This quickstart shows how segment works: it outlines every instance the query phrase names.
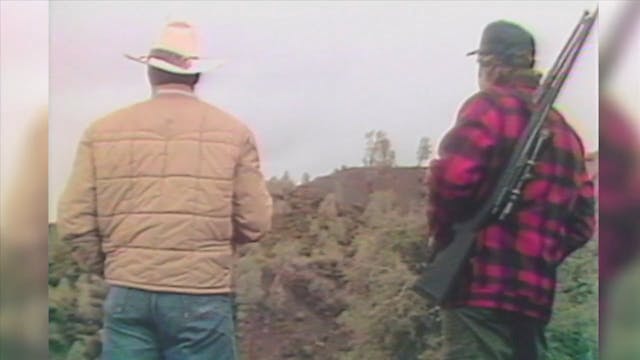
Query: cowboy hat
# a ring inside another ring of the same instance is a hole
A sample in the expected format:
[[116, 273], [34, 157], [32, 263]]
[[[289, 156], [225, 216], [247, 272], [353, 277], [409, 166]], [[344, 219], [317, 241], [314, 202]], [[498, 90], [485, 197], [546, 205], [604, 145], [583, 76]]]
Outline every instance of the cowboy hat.
[[179, 74], [193, 74], [210, 71], [214, 70], [222, 65], [225, 61], [203, 58], [201, 52], [201, 46], [198, 35], [194, 27], [190, 24], [184, 21], [173, 21], [166, 24], [159, 39], [152, 47], [148, 55], [136, 56], [125, 54], [125, 58], [169, 72]]

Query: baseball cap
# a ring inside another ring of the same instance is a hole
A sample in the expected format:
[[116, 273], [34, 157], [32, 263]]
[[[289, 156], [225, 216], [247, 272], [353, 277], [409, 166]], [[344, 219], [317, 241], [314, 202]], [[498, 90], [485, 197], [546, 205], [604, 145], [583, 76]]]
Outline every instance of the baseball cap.
[[500, 20], [491, 23], [486, 26], [482, 35], [479, 49], [467, 53], [467, 56], [472, 55], [492, 55], [508, 64], [515, 65], [521, 64], [522, 57], [527, 57], [531, 59], [531, 66], [535, 53], [535, 42], [533, 36], [526, 30], [517, 24], [504, 20]]

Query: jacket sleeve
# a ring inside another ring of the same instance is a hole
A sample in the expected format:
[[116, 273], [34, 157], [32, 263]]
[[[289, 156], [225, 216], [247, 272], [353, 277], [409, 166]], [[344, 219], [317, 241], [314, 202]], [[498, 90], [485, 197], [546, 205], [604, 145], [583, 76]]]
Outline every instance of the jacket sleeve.
[[234, 242], [239, 243], [255, 242], [261, 239], [271, 228], [272, 206], [272, 200], [267, 188], [265, 180], [260, 169], [260, 162], [255, 140], [252, 134], [249, 134], [241, 149], [239, 160], [236, 166], [234, 184], [233, 207]]
[[470, 203], [477, 194], [480, 186], [486, 179], [492, 152], [500, 140], [500, 123], [503, 118], [486, 94], [479, 93], [467, 101], [460, 110], [456, 123], [452, 129], [445, 135], [438, 148], [438, 158], [432, 161], [430, 165], [429, 174], [426, 179], [429, 201], [428, 212], [430, 231], [436, 235], [445, 233], [452, 223], [458, 221], [469, 211]]
[[99, 234], [97, 222], [97, 212], [95, 178], [95, 170], [89, 129], [84, 134], [77, 149], [76, 155], [71, 174], [58, 205], [57, 226], [60, 238], [71, 245], [73, 257], [84, 270], [92, 273], [102, 275], [104, 258], [101, 248], [101, 240]]
[[573, 207], [573, 211], [569, 215], [569, 219], [567, 219], [567, 236], [564, 243], [564, 247], [562, 256], [563, 260], [573, 252], [586, 244], [594, 236], [596, 219], [595, 202], [595, 193], [593, 180], [587, 171], [583, 160], [578, 177], [578, 191], [576, 200]]

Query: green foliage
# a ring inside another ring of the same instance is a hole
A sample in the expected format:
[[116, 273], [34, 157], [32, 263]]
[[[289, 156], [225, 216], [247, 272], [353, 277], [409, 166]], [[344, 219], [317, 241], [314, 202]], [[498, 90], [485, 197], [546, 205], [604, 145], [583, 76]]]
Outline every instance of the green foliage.
[[243, 279], [243, 281], [237, 284], [237, 291], [240, 295], [237, 299], [238, 303], [250, 306], [259, 303], [264, 296], [264, 292], [261, 286], [261, 279], [265, 260], [258, 252], [257, 245], [253, 244], [245, 245], [245, 247], [249, 249], [237, 264], [235, 269], [237, 277]]
[[[410, 270], [411, 266], [403, 255], [407, 249], [415, 248], [416, 244], [425, 241], [420, 237], [422, 224], [419, 218], [397, 213], [392, 194], [379, 193], [373, 195], [363, 215], [363, 219], [366, 226], [353, 241], [357, 249], [351, 265], [345, 271], [349, 285], [348, 309], [340, 318], [341, 322], [354, 333], [354, 347], [345, 359], [407, 359], [416, 358], [418, 354], [437, 345], [426, 335], [430, 330], [432, 335], [437, 334], [437, 326], [433, 325], [435, 312], [425, 301], [417, 296], [410, 288], [417, 275]], [[427, 327], [430, 319], [433, 327]]]
[[598, 282], [597, 263], [597, 243], [593, 241], [583, 248], [577, 251], [561, 266], [558, 280], [559, 284], [554, 309], [554, 315], [547, 331], [547, 338], [549, 346], [548, 360], [590, 360], [598, 358], [598, 330], [597, 313], [598, 305], [597, 286]]
[[49, 232], [49, 284], [55, 286], [61, 279], [66, 278], [74, 280], [79, 276], [79, 270], [72, 258], [71, 253], [71, 249], [69, 245], [59, 239], [55, 226], [50, 225]]
[[106, 292], [104, 283], [98, 277], [82, 274], [70, 255], [70, 247], [59, 239], [53, 225], [49, 234], [50, 251], [49, 256], [49, 350], [51, 359], [70, 360], [82, 359], [91, 360], [98, 357], [100, 350], [99, 336], [98, 332], [101, 326], [101, 304]]
[[640, 309], [637, 304], [640, 297], [640, 261], [636, 260], [624, 269], [611, 285], [609, 301], [609, 313], [608, 317], [609, 321], [603, 334], [603, 338], [606, 345], [603, 349], [603, 358], [607, 360], [623, 360], [640, 359], [640, 342], [637, 341], [640, 336]]
[[[241, 351], [247, 351], [246, 341], [263, 341], [277, 347], [244, 358], [249, 360], [296, 359], [314, 359], [429, 360], [438, 359], [442, 341], [438, 311], [409, 290], [426, 252], [424, 211], [400, 212], [397, 199], [390, 192], [373, 193], [365, 209], [346, 215], [331, 195], [315, 203], [313, 211], [292, 211], [282, 216], [275, 231], [260, 243], [244, 245], [238, 249], [239, 257], [234, 270]], [[100, 308], [103, 286], [98, 279], [81, 274], [71, 259], [70, 249], [53, 234], [50, 239], [50, 268], [49, 281], [50, 347], [52, 359], [96, 359], [99, 353]], [[559, 289], [556, 300], [555, 314], [547, 332], [551, 360], [597, 359], [597, 243], [593, 242], [571, 256], [559, 271]], [[288, 204], [296, 210], [301, 206], [288, 200]], [[289, 197], [288, 190], [281, 197]]]

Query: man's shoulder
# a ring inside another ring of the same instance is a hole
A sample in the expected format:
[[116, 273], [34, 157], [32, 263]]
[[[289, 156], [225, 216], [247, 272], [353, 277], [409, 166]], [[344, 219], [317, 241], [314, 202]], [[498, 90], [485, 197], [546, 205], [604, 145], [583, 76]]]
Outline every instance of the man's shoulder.
[[576, 151], [582, 154], [585, 154], [585, 148], [583, 140], [576, 129], [570, 122], [566, 120], [564, 116], [560, 111], [553, 107], [550, 112], [550, 119], [555, 125], [554, 127], [558, 133], [566, 139], [570, 139], [568, 144], [574, 144], [575, 150]]
[[474, 93], [470, 96], [466, 98], [463, 102], [461, 107], [462, 109], [477, 105], [478, 104], [487, 102], [491, 103], [495, 101], [495, 95], [485, 90], [479, 90]]
[[494, 118], [496, 114], [502, 113], [502, 108], [504, 107], [501, 103], [499, 95], [492, 91], [485, 90], [481, 90], [471, 95], [471, 96], [464, 100], [458, 111], [458, 121], [467, 120], [481, 120], [490, 115]]
[[131, 112], [131, 108], [136, 104], [120, 108], [107, 113], [91, 121], [84, 131], [84, 138], [87, 140], [95, 140], [102, 133], [110, 132], [122, 127], [122, 124], [126, 122], [127, 114]]
[[479, 107], [483, 107], [497, 109], [502, 109], [523, 106], [523, 99], [511, 90], [495, 87], [491, 87], [483, 90], [479, 90], [467, 98], [462, 104], [461, 109], [470, 109]]
[[235, 115], [230, 112], [219, 107], [211, 103], [205, 101], [201, 99], [198, 99], [198, 103], [206, 112], [206, 113], [212, 117], [219, 118], [229, 123], [240, 127], [244, 127], [244, 123]]
[[[118, 127], [123, 124], [131, 121], [142, 112], [150, 109], [155, 106], [154, 99], [147, 99], [149, 100], [140, 101], [114, 110], [104, 115], [93, 121], [90, 127], [93, 130], [107, 130], [113, 127]], [[195, 107], [199, 113], [203, 114], [212, 121], [224, 123], [227, 128], [237, 131], [249, 131], [248, 127], [236, 116], [212, 104], [200, 99], [197, 99], [189, 105]]]
[[136, 112], [148, 102], [148, 100], [134, 103], [111, 111], [99, 117], [91, 123], [89, 129], [92, 131], [107, 130], [113, 126], [117, 126], [131, 118]]
[[232, 132], [237, 135], [240, 135], [244, 137], [251, 135], [252, 133], [248, 126], [234, 114], [215, 105], [199, 99], [198, 103], [202, 108], [207, 117], [215, 128], [220, 128], [221, 126], [225, 129]]

